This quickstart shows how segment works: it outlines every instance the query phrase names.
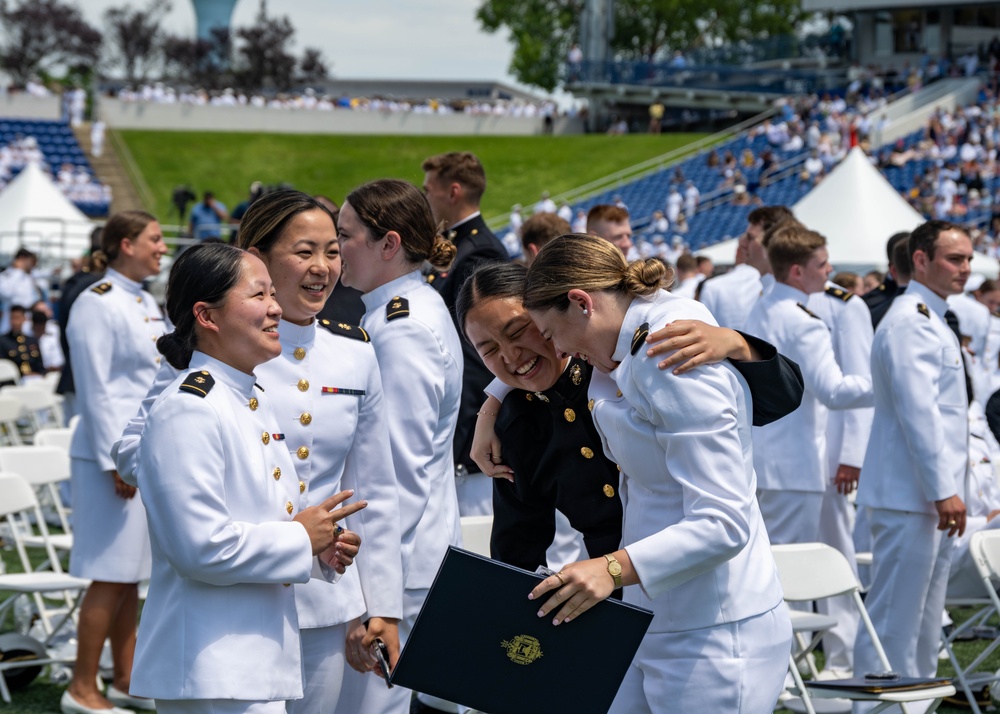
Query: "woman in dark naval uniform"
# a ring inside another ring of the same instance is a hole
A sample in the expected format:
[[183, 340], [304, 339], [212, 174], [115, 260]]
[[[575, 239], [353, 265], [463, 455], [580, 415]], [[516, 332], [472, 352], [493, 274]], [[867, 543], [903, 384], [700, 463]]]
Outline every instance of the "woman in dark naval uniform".
[[[551, 342], [543, 339], [522, 304], [526, 268], [515, 263], [481, 264], [462, 286], [456, 304], [459, 326], [497, 379], [488, 390], [490, 396], [480, 413], [472, 455], [484, 472], [494, 477], [494, 517], [490, 554], [498, 560], [532, 571], [546, 563], [546, 553], [556, 531], [555, 510], [561, 511], [582, 535], [590, 558], [618, 549], [622, 534], [622, 505], [618, 496], [619, 468], [603, 455], [601, 441], [589, 411], [588, 392], [593, 367], [581, 358], [559, 359]], [[778, 354], [772, 345], [749, 335], [692, 321], [679, 329], [672, 339], [655, 347], [659, 354], [686, 346], [677, 353], [679, 361], [689, 360], [689, 366], [728, 357], [747, 382], [753, 397], [753, 424], [759, 426], [783, 417], [798, 407], [804, 386], [797, 365]]]

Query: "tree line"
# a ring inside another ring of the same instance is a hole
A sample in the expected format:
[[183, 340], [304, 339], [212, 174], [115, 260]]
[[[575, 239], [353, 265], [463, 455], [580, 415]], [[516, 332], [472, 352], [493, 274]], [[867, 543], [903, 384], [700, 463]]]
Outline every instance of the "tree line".
[[65, 70], [67, 74], [87, 74], [95, 68], [105, 74], [120, 72], [126, 82], [137, 86], [153, 78], [174, 78], [184, 83], [209, 88], [233, 87], [251, 90], [266, 88], [281, 90], [324, 79], [330, 71], [321, 51], [306, 47], [299, 57], [292, 53], [295, 31], [288, 16], [269, 16], [265, 0], [261, 1], [252, 25], [232, 29], [214, 28], [209, 40], [172, 35], [162, 28], [162, 21], [172, 8], [170, 0], [150, 0], [146, 6], [135, 8], [127, 4], [106, 9], [101, 30], [89, 24], [75, 5], [63, 0], [0, 0], [0, 65], [17, 85], [23, 86], [34, 77]]

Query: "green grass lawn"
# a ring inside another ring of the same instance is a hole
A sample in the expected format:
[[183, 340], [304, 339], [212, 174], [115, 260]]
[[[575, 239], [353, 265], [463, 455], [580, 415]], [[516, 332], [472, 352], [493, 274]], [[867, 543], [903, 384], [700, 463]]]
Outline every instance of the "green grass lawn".
[[173, 188], [187, 183], [198, 194], [210, 189], [231, 209], [245, 198], [251, 181], [259, 180], [267, 184], [286, 182], [305, 192], [326, 194], [339, 203], [352, 188], [372, 179], [389, 177], [406, 179], [420, 185], [424, 176], [419, 166], [428, 155], [465, 149], [478, 154], [486, 169], [488, 184], [482, 211], [487, 218], [506, 213], [515, 202], [533, 204], [544, 189], [555, 195], [667, 152], [701, 138], [702, 134], [627, 135], [623, 136], [592, 135], [519, 137], [331, 136], [182, 132], [122, 131], [124, 139], [154, 196], [155, 205], [150, 207], [163, 223], [176, 223], [176, 212], [169, 203]]

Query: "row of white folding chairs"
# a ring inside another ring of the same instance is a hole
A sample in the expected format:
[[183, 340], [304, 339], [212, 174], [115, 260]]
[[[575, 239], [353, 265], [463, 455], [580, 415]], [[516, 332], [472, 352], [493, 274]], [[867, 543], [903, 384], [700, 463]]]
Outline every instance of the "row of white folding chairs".
[[0, 387], [0, 431], [5, 444], [17, 445], [25, 442], [18, 422], [26, 427], [26, 434], [30, 439], [38, 430], [49, 427], [61, 427], [63, 423], [62, 398], [46, 385], [44, 381], [40, 381], [34, 384]]

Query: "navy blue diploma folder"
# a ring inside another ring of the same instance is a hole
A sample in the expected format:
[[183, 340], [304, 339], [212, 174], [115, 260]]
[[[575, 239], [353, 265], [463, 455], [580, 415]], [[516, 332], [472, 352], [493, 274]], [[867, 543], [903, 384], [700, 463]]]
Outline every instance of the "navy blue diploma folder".
[[653, 617], [650, 612], [609, 598], [570, 622], [552, 626], [552, 615], [541, 618], [535, 616], [546, 595], [540, 600], [527, 600], [528, 593], [543, 577], [454, 547], [450, 547], [390, 679], [392, 683], [493, 714], [563, 711], [578, 714], [606, 714]]

